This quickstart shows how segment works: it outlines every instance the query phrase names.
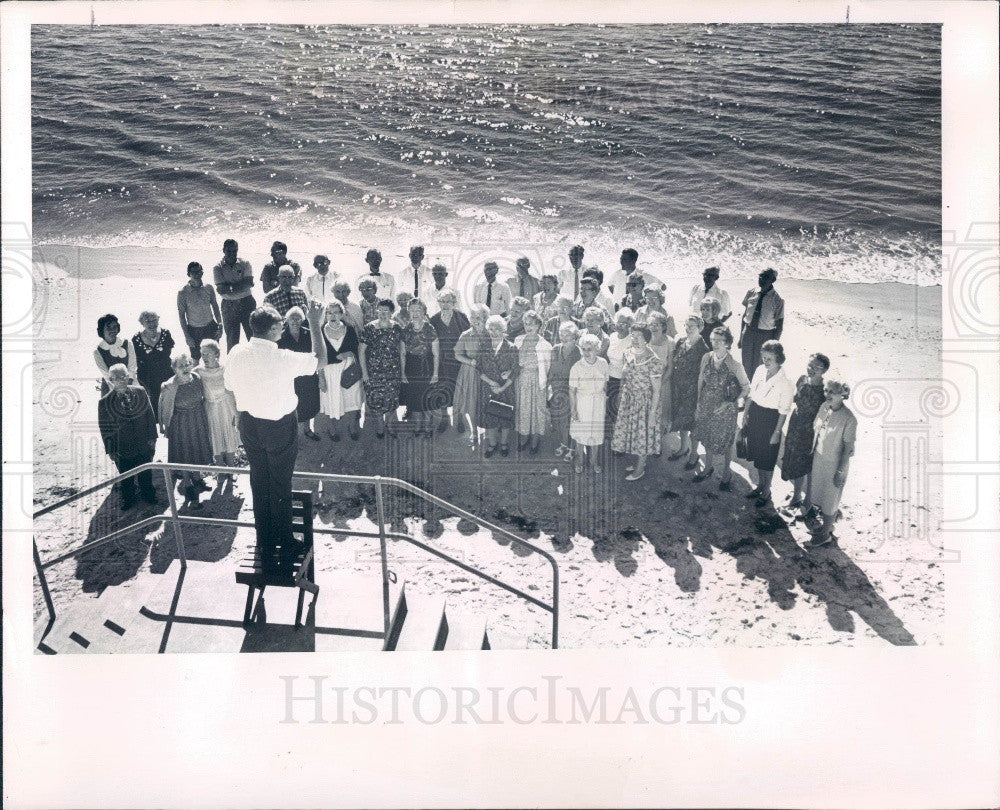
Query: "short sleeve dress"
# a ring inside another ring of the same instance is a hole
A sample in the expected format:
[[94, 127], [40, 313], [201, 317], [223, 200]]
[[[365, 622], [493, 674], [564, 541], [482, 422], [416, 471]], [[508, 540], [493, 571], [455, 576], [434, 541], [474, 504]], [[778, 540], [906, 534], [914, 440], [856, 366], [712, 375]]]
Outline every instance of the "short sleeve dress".
[[[453, 402], [453, 409], [455, 413], [465, 413], [475, 418], [478, 412], [478, 404], [481, 384], [478, 368], [462, 363], [459, 368], [456, 381]], [[486, 346], [485, 351], [489, 351], [489, 337], [485, 332], [479, 333], [473, 328], [467, 328], [460, 336], [455, 345], [455, 352], [461, 352], [465, 357], [478, 358], [484, 350], [484, 341]]]
[[674, 361], [671, 390], [672, 405], [671, 414], [671, 428], [675, 431], [692, 431], [695, 426], [695, 412], [698, 399], [698, 382], [702, 358], [709, 348], [700, 336], [693, 341], [686, 337], [677, 341], [674, 350]]
[[137, 366], [137, 380], [146, 389], [153, 407], [154, 415], [158, 416], [158, 401], [162, 384], [173, 376], [170, 356], [175, 343], [169, 331], [161, 328], [153, 345], [146, 343], [140, 331], [131, 338], [135, 353]]
[[625, 354], [623, 362], [623, 374], [621, 382], [619, 408], [612, 436], [612, 447], [614, 451], [646, 456], [659, 452], [661, 440], [661, 421], [658, 410], [650, 417], [654, 386], [662, 377], [663, 365], [654, 352], [646, 350], [639, 354], [631, 347]]
[[576, 391], [578, 419], [571, 422], [570, 429], [571, 438], [585, 446], [598, 446], [603, 444], [605, 435], [606, 386], [609, 376], [609, 362], [605, 359], [598, 356], [592, 364], [583, 359], [575, 363], [570, 371], [569, 388]]
[[518, 353], [512, 343], [504, 338], [498, 349], [494, 351], [491, 340], [488, 336], [479, 357], [478, 371], [498, 384], [503, 384], [502, 375], [508, 374], [507, 380], [514, 381], [498, 394], [494, 394], [490, 386], [482, 381], [479, 403], [479, 417], [476, 422], [481, 426], [488, 429], [498, 428], [502, 429], [514, 427], [514, 415], [503, 417], [488, 413], [487, 404], [492, 397], [511, 406], [515, 404], [516, 377], [518, 372]]
[[440, 406], [429, 397], [429, 392], [433, 393], [430, 382], [434, 367], [433, 343], [437, 338], [437, 333], [429, 321], [425, 320], [418, 329], [411, 321], [402, 328], [402, 340], [405, 347], [405, 372], [407, 381], [402, 390], [402, 403], [412, 412], [424, 412], [434, 410]]
[[197, 370], [204, 387], [205, 408], [211, 441], [213, 454], [217, 456], [226, 453], [236, 453], [240, 443], [240, 437], [234, 422], [237, 411], [233, 393], [224, 387], [224, 369], [221, 365], [211, 370], [202, 365]]

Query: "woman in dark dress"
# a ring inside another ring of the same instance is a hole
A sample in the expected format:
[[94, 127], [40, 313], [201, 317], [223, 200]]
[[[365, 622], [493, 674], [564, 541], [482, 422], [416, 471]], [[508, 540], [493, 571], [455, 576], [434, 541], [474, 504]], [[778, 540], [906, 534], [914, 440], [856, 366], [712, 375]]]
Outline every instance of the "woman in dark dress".
[[[457, 294], [452, 288], [445, 288], [437, 294], [439, 311], [429, 320], [437, 335], [439, 347], [439, 360], [438, 383], [432, 398], [438, 408], [437, 415], [439, 419], [438, 432], [444, 432], [449, 426], [447, 409], [453, 405], [454, 394], [461, 365], [454, 352], [460, 336], [471, 326], [468, 318], [456, 309], [457, 301]], [[465, 429], [464, 417], [455, 414], [454, 423], [460, 429]]]
[[[509, 453], [509, 432], [514, 426], [515, 379], [518, 367], [518, 353], [514, 346], [506, 337], [507, 325], [503, 317], [494, 314], [487, 321], [488, 342], [480, 353], [477, 367], [482, 385], [479, 401], [480, 414], [477, 423], [485, 428], [486, 438], [485, 457], [490, 458], [499, 446], [501, 455], [506, 457]], [[495, 404], [491, 406], [491, 399]]]
[[692, 441], [691, 434], [695, 427], [695, 415], [698, 398], [698, 384], [702, 357], [709, 349], [702, 336], [703, 319], [696, 315], [691, 315], [685, 321], [686, 336], [677, 341], [674, 350], [674, 361], [672, 383], [672, 429], [679, 434], [681, 444], [679, 450], [668, 456], [669, 460], [675, 460], [687, 456], [686, 469], [695, 469], [698, 462], [697, 443]]
[[789, 497], [787, 508], [794, 509], [802, 504], [805, 491], [806, 480], [812, 465], [814, 437], [814, 423], [820, 407], [825, 402], [823, 374], [829, 369], [830, 361], [825, 355], [817, 353], [810, 356], [805, 375], [797, 380], [793, 409], [789, 419], [785, 437], [782, 465], [782, 479], [793, 483], [793, 492]]
[[367, 323], [359, 336], [361, 364], [366, 401], [366, 424], [369, 417], [375, 419], [376, 436], [380, 439], [384, 439], [387, 423], [395, 423], [399, 401], [402, 369], [401, 364], [402, 329], [391, 319], [396, 305], [389, 299], [383, 299], [378, 302], [376, 310], [377, 319]]
[[408, 302], [409, 319], [402, 331], [402, 362], [403, 366], [402, 389], [402, 402], [416, 425], [416, 436], [432, 437], [432, 426], [437, 403], [433, 401], [431, 394], [437, 389], [440, 353], [437, 333], [426, 317], [426, 306], [420, 299], [414, 298]]
[[102, 398], [111, 391], [109, 372], [110, 367], [117, 364], [122, 364], [127, 367], [131, 381], [136, 379], [137, 367], [135, 349], [131, 342], [121, 336], [121, 326], [117, 316], [109, 313], [98, 319], [97, 330], [100, 339], [93, 355], [95, 362], [101, 375], [100, 388]]
[[[312, 421], [320, 409], [320, 398], [319, 383], [317, 374], [295, 377], [294, 388], [298, 400], [296, 410], [298, 422], [303, 425], [303, 434], [313, 441], [319, 441], [320, 437], [312, 428]], [[281, 337], [277, 347], [297, 352], [312, 353], [311, 335], [304, 313], [299, 306], [289, 308], [285, 316], [285, 326]]]
[[175, 345], [174, 341], [168, 330], [159, 328], [159, 318], [156, 312], [143, 311], [138, 319], [143, 329], [135, 334], [132, 339], [137, 365], [137, 381], [147, 390], [155, 417], [158, 411], [159, 396], [162, 384], [173, 375], [170, 354]]
[[[194, 362], [186, 352], [174, 358], [172, 365], [175, 375], [162, 384], [158, 409], [161, 431], [168, 440], [168, 461], [172, 463], [211, 466], [214, 462], [211, 435], [206, 412], [204, 386], [198, 374], [194, 372]], [[199, 494], [210, 490], [200, 474], [184, 472], [181, 476], [185, 494], [184, 506], [200, 509]]]

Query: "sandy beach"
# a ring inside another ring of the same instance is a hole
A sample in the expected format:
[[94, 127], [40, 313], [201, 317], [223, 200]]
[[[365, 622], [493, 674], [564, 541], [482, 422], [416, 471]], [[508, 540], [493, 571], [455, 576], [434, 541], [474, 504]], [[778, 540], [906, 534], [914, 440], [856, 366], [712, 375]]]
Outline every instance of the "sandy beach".
[[[941, 288], [893, 283], [857, 284], [779, 279], [776, 287], [786, 300], [786, 371], [793, 380], [803, 373], [809, 353], [823, 351], [856, 391], [848, 403], [860, 420], [857, 449], [846, 488], [837, 545], [805, 552], [806, 528], [757, 511], [742, 495], [751, 488], [746, 470], [737, 464], [733, 493], [692, 482], [680, 463], [654, 458], [643, 481], [624, 482], [623, 460], [615, 460], [601, 476], [577, 475], [553, 457], [550, 437], [537, 457], [483, 460], [453, 430], [423, 445], [406, 435], [379, 443], [367, 428], [358, 442], [300, 442], [299, 470], [400, 476], [553, 551], [559, 564], [561, 596], [560, 645], [566, 648], [940, 643], [945, 591], [944, 567], [929, 535], [941, 518], [925, 504], [941, 503], [933, 485], [916, 496], [898, 483], [919, 472], [888, 463], [887, 423], [910, 423], [928, 443], [930, 458], [940, 458], [940, 424], [926, 404], [927, 381], [940, 377]], [[131, 337], [142, 309], [153, 309], [180, 343], [175, 301], [188, 260], [201, 260], [210, 275], [214, 251], [41, 246], [34, 253], [40, 311], [33, 369], [35, 504], [37, 509], [114, 474], [114, 466], [102, 451], [96, 424], [98, 394], [92, 354], [97, 317], [113, 311]], [[388, 500], [395, 526], [546, 600], [550, 594], [547, 567], [539, 556], [431, 510], [410, 497]], [[505, 592], [396, 542], [390, 549], [390, 566], [411, 590], [448, 593], [449, 602], [487, 613], [499, 633], [537, 648], [547, 646], [548, 618]], [[168, 532], [127, 538], [48, 570], [57, 608], [149, 572], [163, 572], [176, 554]], [[34, 538], [44, 559], [65, 552], [139, 516], [118, 511], [117, 498], [103, 493], [37, 521]], [[318, 523], [370, 531], [371, 488], [345, 486], [317, 492]], [[317, 566], [322, 570], [377, 571], [377, 544], [358, 537], [317, 540]], [[249, 536], [245, 530], [186, 531], [188, 558], [232, 565]], [[249, 482], [243, 477], [232, 491], [212, 494], [203, 515], [250, 519]], [[666, 308], [680, 323], [695, 277], [668, 281]], [[363, 252], [352, 245], [325, 251], [350, 281], [359, 274]], [[755, 279], [728, 276], [724, 268], [721, 283], [737, 304]], [[265, 238], [255, 238], [241, 252], [260, 274]], [[403, 267], [405, 246], [383, 249], [385, 271]], [[315, 245], [289, 251], [307, 272]], [[780, 504], [791, 487], [776, 476], [775, 502]], [[166, 460], [166, 442], [161, 437], [155, 458]], [[464, 267], [454, 286], [472, 285]], [[36, 619], [45, 609], [36, 586]]]

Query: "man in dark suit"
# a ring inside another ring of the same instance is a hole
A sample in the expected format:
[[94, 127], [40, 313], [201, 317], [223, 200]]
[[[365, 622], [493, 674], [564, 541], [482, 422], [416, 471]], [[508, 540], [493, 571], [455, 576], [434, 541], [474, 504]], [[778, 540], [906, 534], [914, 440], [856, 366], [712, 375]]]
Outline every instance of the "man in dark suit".
[[[99, 401], [98, 408], [99, 426], [106, 452], [115, 463], [120, 474], [146, 463], [152, 461], [157, 438], [156, 419], [148, 395], [143, 387], [129, 384], [129, 372], [124, 364], [115, 364], [108, 370], [112, 390]], [[156, 497], [150, 470], [120, 481], [121, 508], [124, 512], [135, 504], [135, 489], [136, 477], [141, 496], [147, 503], [156, 504]]]

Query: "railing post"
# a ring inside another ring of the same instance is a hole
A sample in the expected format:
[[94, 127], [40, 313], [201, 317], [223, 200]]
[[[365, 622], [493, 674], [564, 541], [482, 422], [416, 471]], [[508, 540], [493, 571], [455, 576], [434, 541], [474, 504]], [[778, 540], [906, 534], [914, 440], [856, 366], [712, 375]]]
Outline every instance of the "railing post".
[[385, 514], [381, 476], [375, 476], [375, 484], [376, 502], [380, 541], [381, 570], [382, 578], [383, 620], [384, 632], [384, 641], [388, 642], [390, 629], [389, 608], [389, 584], [387, 558], [387, 544], [385, 526]]
[[50, 622], [55, 622], [56, 613], [42, 565], [36, 543], [33, 541], [33, 555], [34, 563], [50, 618]]
[[167, 497], [170, 505], [172, 520], [172, 527], [175, 537], [178, 555], [182, 569], [186, 569], [186, 553], [181, 525], [178, 515], [172, 478], [169, 468], [163, 467], [163, 473]]
[[559, 607], [559, 583], [558, 568], [553, 564], [553, 580], [552, 623], [552, 642], [551, 649], [558, 649], [558, 629]]

